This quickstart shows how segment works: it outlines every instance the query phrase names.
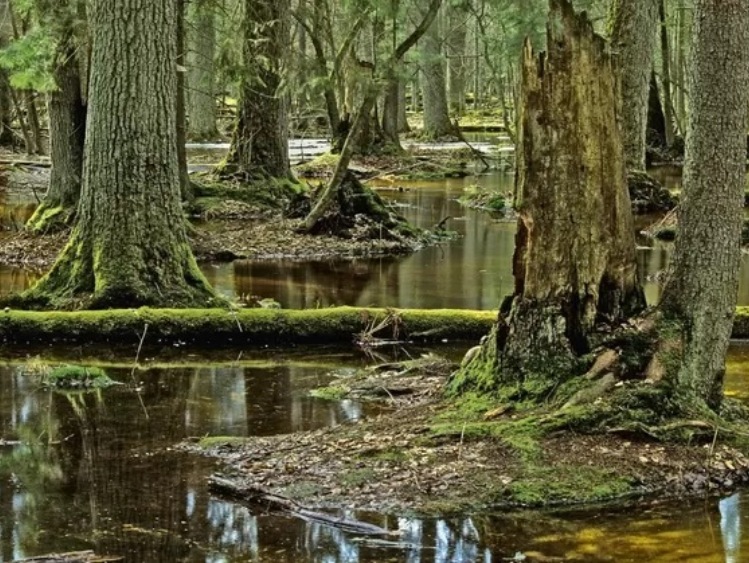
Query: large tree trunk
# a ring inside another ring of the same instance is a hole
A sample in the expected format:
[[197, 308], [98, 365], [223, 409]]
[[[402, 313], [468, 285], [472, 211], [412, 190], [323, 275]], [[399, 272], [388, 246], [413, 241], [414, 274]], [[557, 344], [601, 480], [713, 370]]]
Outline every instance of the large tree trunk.
[[696, 0], [690, 88], [690, 117], [687, 131], [683, 197], [678, 216], [679, 228], [674, 258], [674, 266], [665, 291], [662, 307], [666, 314], [676, 319], [682, 328], [681, 339], [682, 358], [678, 374], [679, 387], [714, 408], [720, 404], [726, 353], [731, 332], [737, 295], [741, 256], [740, 247], [743, 213], [749, 95], [749, 4], [743, 0]]
[[[447, 88], [445, 66], [445, 61], [442, 51], [442, 38], [439, 18], [435, 18], [421, 39], [420, 48], [420, 63], [422, 71], [424, 118], [423, 133], [425, 137], [435, 139], [453, 134], [454, 128], [450, 120], [447, 96]], [[423, 1], [422, 16], [426, 15], [429, 2]]]
[[229, 154], [221, 173], [228, 175], [238, 175], [247, 179], [291, 178], [288, 150], [288, 122], [286, 96], [281, 90], [284, 61], [289, 39], [289, 0], [246, 0], [244, 19], [244, 55], [245, 65], [252, 68], [251, 75], [243, 80], [240, 96], [238, 121], [235, 129]]
[[633, 222], [626, 181], [619, 121], [619, 81], [605, 41], [595, 34], [587, 18], [575, 14], [568, 0], [551, 0], [550, 24], [547, 29], [548, 52], [537, 57], [527, 41], [523, 58], [517, 184], [520, 206], [513, 267], [515, 288], [510, 307], [504, 307], [498, 327], [475, 360], [458, 373], [454, 383], [457, 388], [471, 387], [491, 391], [502, 385], [542, 380], [558, 383], [572, 373], [579, 357], [591, 351], [591, 339], [600, 323], [615, 325], [644, 307], [643, 291], [638, 283]]
[[104, 308], [146, 305], [159, 306], [205, 306], [214, 302], [214, 294], [198, 268], [187, 241], [185, 220], [181, 209], [176, 134], [176, 37], [174, 0], [107, 0], [93, 3], [90, 20], [93, 33], [93, 45], [89, 104], [90, 114], [87, 122], [83, 186], [77, 222], [68, 243], [50, 272], [23, 296], [26, 303], [38, 306]]
[[[83, 100], [78, 50], [72, 25], [62, 30], [59, 36], [54, 71], [57, 89], [50, 93], [48, 106], [50, 139], [50, 150], [52, 165], [49, 185], [46, 195], [26, 225], [27, 229], [36, 232], [47, 232], [68, 226], [72, 223], [79, 200], [83, 171], [83, 163], [86, 117], [86, 107]], [[62, 11], [70, 10], [69, 0], [61, 0], [46, 16], [58, 22], [71, 21], [62, 17]]]
[[215, 6], [206, 0], [199, 0], [193, 3], [190, 17], [188, 61], [189, 67], [188, 82], [189, 120], [188, 135], [190, 139], [203, 141], [217, 139], [219, 135], [217, 127], [217, 111], [215, 93], [215, 73], [216, 29]]
[[622, 123], [624, 147], [627, 167], [633, 170], [645, 170], [645, 142], [648, 102], [649, 82], [653, 65], [653, 55], [655, 47], [659, 20], [658, 0], [616, 0], [614, 6], [614, 18], [612, 34], [612, 48], [616, 52], [621, 72], [622, 96]]

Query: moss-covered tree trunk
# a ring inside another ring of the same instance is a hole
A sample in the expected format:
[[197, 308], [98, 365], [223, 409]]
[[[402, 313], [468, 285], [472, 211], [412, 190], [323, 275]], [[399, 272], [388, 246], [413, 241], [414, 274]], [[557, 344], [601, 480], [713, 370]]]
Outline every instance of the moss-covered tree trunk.
[[614, 0], [613, 11], [612, 48], [616, 54], [621, 71], [622, 121], [623, 139], [627, 168], [634, 170], [645, 170], [645, 142], [648, 104], [649, 82], [653, 66], [653, 56], [655, 48], [659, 19], [658, 0]]
[[93, 35], [89, 109], [86, 133], [84, 179], [77, 221], [68, 243], [49, 273], [22, 297], [26, 304], [47, 307], [99, 308], [147, 305], [172, 306], [204, 306], [213, 303], [214, 294], [198, 268], [187, 241], [185, 220], [181, 208], [176, 136], [176, 37], [174, 0], [109, 0], [93, 3], [89, 19]]
[[54, 21], [57, 32], [57, 48], [54, 67], [54, 76], [57, 88], [49, 94], [48, 102], [50, 151], [52, 166], [47, 193], [25, 227], [32, 232], [50, 232], [70, 225], [75, 215], [81, 189], [86, 119], [86, 107], [83, 100], [82, 89], [83, 82], [80, 75], [79, 51], [75, 35], [75, 20], [78, 14], [76, 0], [59, 0], [53, 4], [44, 6], [43, 17], [47, 20]]
[[290, 7], [289, 0], [246, 0], [243, 26], [244, 30], [243, 49], [245, 65], [251, 70], [242, 82], [237, 121], [229, 153], [221, 171], [225, 175], [239, 176], [248, 179], [291, 178], [288, 150], [288, 121], [286, 95], [282, 88], [284, 61], [288, 48]]
[[633, 221], [627, 189], [620, 128], [619, 80], [606, 42], [594, 33], [590, 21], [575, 14], [568, 0], [550, 0], [550, 19], [547, 30], [547, 52], [537, 56], [526, 42], [522, 64], [522, 98], [520, 106], [517, 187], [520, 205], [513, 268], [516, 286], [511, 301], [502, 309], [498, 326], [480, 352], [454, 379], [455, 389], [478, 388], [488, 392], [507, 384], [515, 385], [540, 380], [554, 384], [573, 372], [579, 357], [591, 351], [591, 339], [601, 322], [614, 326], [644, 307], [644, 296], [637, 277]]
[[743, 0], [696, 0], [690, 88], [690, 116], [687, 130], [683, 196], [678, 215], [679, 227], [673, 269], [664, 292], [662, 310], [680, 323], [682, 357], [678, 375], [679, 386], [714, 408], [720, 404], [726, 353], [731, 332], [737, 295], [741, 255], [740, 249], [746, 164], [746, 134], [748, 122], [749, 92], [745, 85], [749, 82], [749, 4]]
[[195, 140], [213, 140], [219, 137], [217, 126], [217, 110], [215, 94], [215, 58], [217, 42], [216, 25], [216, 6], [206, 0], [198, 0], [193, 2], [190, 11], [188, 63], [188, 86], [189, 116], [188, 137]]

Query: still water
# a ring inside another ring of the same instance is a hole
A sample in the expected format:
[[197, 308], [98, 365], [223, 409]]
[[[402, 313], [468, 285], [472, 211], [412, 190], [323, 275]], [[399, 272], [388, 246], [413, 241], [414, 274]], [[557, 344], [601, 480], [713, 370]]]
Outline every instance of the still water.
[[[249, 352], [236, 362], [200, 367], [162, 367], [139, 370], [109, 368], [110, 375], [126, 384], [98, 393], [64, 394], [42, 390], [20, 362], [7, 362], [0, 369], [0, 560], [6, 562], [45, 553], [89, 549], [133, 562], [374, 562], [378, 561], [429, 562], [500, 562], [521, 553], [531, 561], [634, 561], [694, 562], [745, 561], [749, 556], [749, 501], [738, 495], [728, 498], [580, 511], [483, 514], [440, 519], [418, 519], [407, 515], [355, 514], [359, 518], [403, 533], [394, 543], [374, 541], [317, 524], [228, 503], [207, 493], [205, 478], [214, 468], [212, 461], [175, 452], [171, 446], [186, 437], [268, 435], [349, 423], [372, 413], [371, 408], [352, 401], [336, 403], [309, 398], [304, 391], [329, 381], [331, 371], [362, 366], [368, 360], [351, 352], [308, 351], [304, 353]], [[744, 394], [749, 348], [736, 345], [728, 377], [729, 393]]]

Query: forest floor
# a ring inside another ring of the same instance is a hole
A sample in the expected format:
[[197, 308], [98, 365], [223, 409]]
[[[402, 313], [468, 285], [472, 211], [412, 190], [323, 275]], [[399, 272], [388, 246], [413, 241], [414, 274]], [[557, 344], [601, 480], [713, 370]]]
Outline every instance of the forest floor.
[[740, 451], [717, 440], [704, 444], [668, 444], [614, 433], [582, 434], [567, 431], [544, 435], [533, 435], [515, 412], [470, 399], [448, 403], [442, 393], [446, 379], [455, 365], [432, 356], [420, 359], [421, 366], [390, 365], [368, 370], [335, 386], [317, 390], [316, 396], [339, 400], [344, 397], [380, 401], [379, 415], [328, 429], [270, 437], [236, 438], [209, 437], [185, 442], [182, 448], [221, 459], [225, 463], [224, 475], [238, 494], [249, 501], [270, 498], [288, 499], [294, 506], [316, 509], [336, 508], [424, 514], [447, 514], [485, 508], [564, 505], [624, 501], [647, 497], [692, 496], [727, 491], [749, 480], [749, 460]]
[[[413, 229], [394, 234], [377, 228], [373, 221], [357, 221], [343, 233], [310, 235], [299, 232], [301, 219], [287, 217], [284, 209], [255, 197], [247, 190], [251, 197], [239, 195], [243, 188], [235, 184], [222, 190], [220, 197], [199, 197], [190, 211], [193, 221], [189, 235], [197, 259], [204, 261], [225, 261], [237, 259], [297, 259], [376, 256], [407, 254], [449, 238], [451, 234], [440, 228], [429, 231]], [[352, 169], [363, 180], [376, 178], [396, 182], [401, 179], [450, 177], [466, 175], [469, 167], [476, 159], [474, 152], [463, 147], [458, 149], [408, 152], [398, 155], [362, 158], [354, 162]], [[66, 242], [69, 230], [41, 235], [24, 232], [5, 233], [0, 248], [0, 263], [37, 270], [48, 269]], [[48, 162], [36, 157], [27, 161], [16, 157], [20, 163], [7, 168], [8, 180], [4, 189], [11, 201], [38, 201], [43, 195], [49, 176]], [[326, 181], [336, 163], [337, 157], [326, 155], [295, 168], [296, 173], [313, 189]], [[191, 176], [200, 183], [210, 176], [204, 173]]]

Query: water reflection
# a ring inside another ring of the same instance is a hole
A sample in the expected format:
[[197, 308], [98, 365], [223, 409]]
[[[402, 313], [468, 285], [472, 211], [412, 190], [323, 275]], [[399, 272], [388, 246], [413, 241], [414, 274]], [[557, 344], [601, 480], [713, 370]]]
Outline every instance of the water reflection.
[[[269, 435], [346, 423], [367, 414], [360, 403], [330, 403], [309, 398], [304, 391], [330, 380], [330, 369], [360, 365], [359, 357], [332, 352], [324, 363], [315, 366], [290, 354], [282, 364], [259, 356], [252, 365], [148, 370], [131, 374], [130, 370], [112, 369], [109, 374], [128, 385], [97, 393], [68, 395], [41, 391], [22, 365], [0, 367], [0, 527], [0, 560], [7, 561], [36, 554], [84, 549], [120, 556], [131, 562], [171, 561], [208, 562], [259, 561], [369, 562], [373, 561], [444, 562], [503, 561], [523, 553], [529, 560], [602, 561], [740, 561], [748, 533], [743, 532], [749, 505], [740, 494], [723, 500], [577, 512], [485, 514], [438, 519], [419, 519], [411, 516], [342, 512], [401, 533], [389, 539], [362, 537], [320, 524], [268, 512], [266, 507], [247, 507], [214, 498], [206, 490], [205, 477], [212, 469], [212, 461], [171, 451], [172, 444], [186, 437], [212, 435]], [[748, 371], [739, 367], [749, 347], [732, 346], [727, 386], [732, 393]]]

